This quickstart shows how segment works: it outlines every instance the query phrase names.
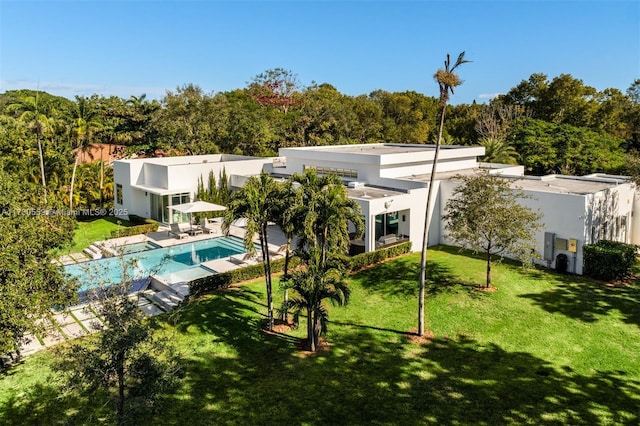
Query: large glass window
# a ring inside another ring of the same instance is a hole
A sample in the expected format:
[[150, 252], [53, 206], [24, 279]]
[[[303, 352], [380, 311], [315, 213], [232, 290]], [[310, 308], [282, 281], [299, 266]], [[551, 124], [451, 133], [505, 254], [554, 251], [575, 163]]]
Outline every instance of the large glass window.
[[398, 222], [399, 212], [398, 211], [394, 212], [389, 213], [376, 215], [375, 220], [375, 238], [377, 242], [382, 236], [383, 237], [387, 235], [398, 235]]
[[[170, 209], [170, 223], [184, 223], [189, 221], [189, 214], [176, 211], [177, 210]], [[170, 196], [170, 205], [173, 206], [190, 202], [190, 193], [183, 193], [181, 194], [175, 194]]]
[[358, 178], [358, 170], [329, 167], [318, 166], [312, 165], [304, 165], [303, 168], [304, 170], [308, 169], [315, 170], [317, 174], [332, 174], [337, 175], [341, 177], [352, 178]]

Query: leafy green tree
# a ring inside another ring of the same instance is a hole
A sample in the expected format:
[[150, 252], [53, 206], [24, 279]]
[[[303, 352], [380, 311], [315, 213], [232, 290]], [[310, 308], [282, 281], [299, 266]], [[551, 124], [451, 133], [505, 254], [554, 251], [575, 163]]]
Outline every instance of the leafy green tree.
[[431, 199], [433, 195], [433, 191], [435, 176], [437, 168], [438, 156], [442, 139], [445, 119], [445, 114], [450, 94], [454, 94], [454, 88], [463, 84], [455, 70], [461, 65], [470, 61], [464, 59], [465, 51], [459, 54], [455, 63], [451, 66], [449, 53], [444, 63], [444, 68], [436, 70], [434, 77], [439, 86], [441, 111], [439, 128], [428, 190], [427, 201], [425, 211], [425, 219], [419, 283], [418, 331], [419, 336], [424, 335], [424, 303], [426, 279], [426, 265], [429, 227], [431, 212]]
[[124, 279], [122, 283], [107, 283], [96, 273], [95, 281], [102, 284], [99, 290], [89, 296], [104, 325], [96, 322], [93, 326], [100, 330], [96, 338], [82, 341], [60, 351], [57, 369], [67, 374], [70, 386], [83, 388], [85, 394], [98, 398], [106, 392], [108, 400], [105, 405], [111, 403], [115, 406], [115, 423], [119, 425], [134, 424], [149, 420], [150, 414], [166, 394], [175, 387], [181, 374], [178, 357], [166, 339], [155, 338], [152, 326], [130, 295], [130, 280], [133, 264], [123, 261]]
[[30, 195], [34, 190], [33, 186], [5, 173], [2, 166], [4, 162], [0, 159], [0, 254], [0, 334], [0, 354], [16, 352], [19, 357], [19, 349], [28, 332], [44, 332], [44, 323], [38, 321], [47, 315], [54, 306], [64, 306], [75, 300], [75, 284], [64, 279], [60, 266], [53, 262], [51, 250], [61, 246], [70, 240], [75, 222], [73, 218], [65, 215], [47, 215], [47, 209], [62, 207], [54, 204], [31, 204]]
[[598, 133], [583, 127], [577, 127], [565, 124], [559, 125], [540, 120], [530, 119], [520, 125], [514, 127], [508, 139], [512, 144], [521, 157], [521, 161], [527, 172], [537, 175], [553, 173], [576, 174], [580, 175], [597, 172], [614, 173], [619, 173], [625, 162], [625, 158], [623, 145], [624, 141], [616, 138], [606, 133]]
[[455, 176], [463, 183], [453, 190], [452, 196], [446, 203], [446, 213], [443, 217], [448, 237], [461, 246], [486, 254], [486, 288], [491, 287], [491, 264], [493, 257], [507, 255], [518, 259], [525, 263], [530, 261], [535, 241], [535, 232], [542, 227], [540, 214], [521, 204], [519, 200], [532, 198], [518, 188], [514, 188], [512, 180], [482, 172], [475, 175]]
[[280, 193], [278, 184], [267, 172], [262, 172], [259, 177], [251, 176], [244, 186], [234, 193], [227, 207], [223, 224], [223, 230], [228, 234], [231, 223], [235, 220], [241, 218], [246, 219], [244, 245], [249, 253], [255, 253], [254, 237], [257, 233], [259, 237], [261, 250], [261, 260], [265, 271], [268, 315], [268, 329], [272, 331], [274, 323], [272, 288], [272, 281], [270, 265], [270, 256], [268, 242], [268, 230], [269, 222], [274, 220], [276, 213], [276, 207]]

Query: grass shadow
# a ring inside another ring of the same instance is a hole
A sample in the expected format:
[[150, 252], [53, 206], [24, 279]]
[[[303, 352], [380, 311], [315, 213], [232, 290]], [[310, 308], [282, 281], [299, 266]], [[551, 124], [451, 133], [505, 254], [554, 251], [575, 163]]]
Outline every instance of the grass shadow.
[[[546, 311], [552, 313], [560, 313], [568, 317], [587, 322], [593, 322], [615, 310], [619, 311], [623, 321], [640, 327], [640, 284], [637, 280], [627, 285], [617, 286], [609, 286], [602, 282], [583, 277], [571, 276], [546, 272], [546, 278], [553, 277], [556, 285], [552, 288], [542, 293], [532, 293], [520, 295], [520, 297], [527, 298]], [[535, 278], [540, 274], [535, 271], [529, 271], [530, 277]]]
[[[405, 256], [384, 263], [372, 268], [354, 274], [351, 279], [357, 281], [366, 289], [387, 295], [400, 296], [417, 296], [420, 273], [420, 262], [416, 261], [414, 256]], [[426, 265], [427, 279], [425, 285], [426, 292], [432, 296], [441, 293], [453, 293], [465, 290], [468, 291], [477, 286], [476, 284], [462, 280], [453, 270], [436, 262], [428, 261]]]

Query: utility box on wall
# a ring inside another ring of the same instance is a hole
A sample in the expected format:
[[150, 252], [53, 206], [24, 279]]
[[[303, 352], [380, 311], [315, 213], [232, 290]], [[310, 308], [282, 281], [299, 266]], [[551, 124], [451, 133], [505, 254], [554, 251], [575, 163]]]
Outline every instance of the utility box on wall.
[[544, 260], [548, 261], [550, 262], [554, 260], [554, 243], [555, 233], [545, 232], [544, 237]]
[[555, 240], [555, 250], [568, 250], [568, 241], [567, 239], [557, 238]]
[[577, 239], [569, 239], [568, 242], [568, 251], [574, 253], [578, 252], [577, 251]]

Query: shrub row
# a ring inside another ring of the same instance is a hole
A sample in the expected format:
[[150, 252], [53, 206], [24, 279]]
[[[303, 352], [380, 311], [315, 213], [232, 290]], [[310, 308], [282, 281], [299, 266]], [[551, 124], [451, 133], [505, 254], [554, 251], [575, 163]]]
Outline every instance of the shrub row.
[[634, 245], [611, 241], [602, 240], [594, 244], [585, 245], [583, 248], [584, 264], [584, 274], [597, 279], [606, 280], [613, 280], [622, 278], [630, 273], [636, 262], [636, 255], [637, 247]]
[[407, 241], [401, 243], [383, 248], [375, 251], [362, 253], [354, 256], [350, 258], [350, 272], [356, 272], [366, 267], [380, 262], [384, 260], [408, 253], [411, 251], [411, 241]]
[[[264, 276], [264, 270], [262, 262], [226, 272], [220, 273], [195, 280], [190, 283], [190, 287], [191, 293], [196, 294], [205, 293], [214, 290], [227, 287], [232, 284], [244, 281], [258, 278]], [[404, 242], [399, 244], [384, 248], [373, 252], [363, 253], [350, 258], [349, 263], [349, 268], [351, 272], [358, 271], [369, 265], [410, 252], [411, 248], [411, 242]], [[271, 261], [271, 269], [272, 273], [282, 272], [284, 268], [285, 258], [280, 258]], [[297, 267], [300, 263], [299, 257], [291, 257], [289, 264], [290, 269]]]
[[[258, 278], [264, 276], [264, 268], [262, 262], [255, 264], [235, 269], [230, 271], [218, 273], [213, 275], [200, 278], [190, 282], [190, 291], [195, 294], [204, 293], [214, 290], [226, 287], [232, 284], [244, 281]], [[285, 258], [279, 258], [271, 261], [271, 270], [273, 274], [284, 271]], [[289, 261], [289, 268], [294, 268], [299, 265], [300, 261], [298, 257], [291, 257]]]
[[144, 234], [157, 231], [159, 226], [158, 222], [154, 221], [154, 220], [133, 215], [129, 215], [129, 221], [137, 225], [126, 227], [120, 227], [110, 232], [112, 238], [119, 237], [123, 237], [141, 234]]

